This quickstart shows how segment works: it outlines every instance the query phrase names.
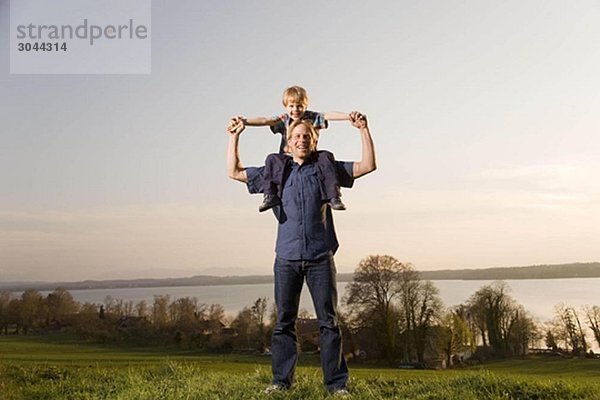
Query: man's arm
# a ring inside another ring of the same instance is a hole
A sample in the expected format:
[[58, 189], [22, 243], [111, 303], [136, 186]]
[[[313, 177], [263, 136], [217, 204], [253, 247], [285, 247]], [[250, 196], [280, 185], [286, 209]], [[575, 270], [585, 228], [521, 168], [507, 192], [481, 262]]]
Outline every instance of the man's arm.
[[373, 143], [369, 128], [368, 127], [366, 116], [356, 111], [352, 111], [349, 115], [351, 122], [354, 127], [358, 128], [361, 134], [362, 148], [362, 160], [353, 163], [353, 177], [358, 178], [376, 170], [376, 163], [375, 152]]
[[227, 129], [229, 136], [230, 134], [227, 152], [227, 169], [229, 178], [236, 180], [240, 182], [247, 183], [248, 180], [246, 171], [241, 162], [239, 155], [239, 137], [245, 128], [244, 119], [241, 117], [235, 117], [230, 120]]
[[279, 119], [278, 118], [270, 117], [272, 118], [263, 117], [249, 118], [247, 119], [242, 117], [243, 121], [246, 126], [272, 126], [276, 125], [279, 121]]
[[350, 115], [351, 114], [341, 112], [333, 111], [329, 112], [327, 112], [323, 113], [324, 117], [325, 120], [330, 121], [336, 121], [351, 120]]

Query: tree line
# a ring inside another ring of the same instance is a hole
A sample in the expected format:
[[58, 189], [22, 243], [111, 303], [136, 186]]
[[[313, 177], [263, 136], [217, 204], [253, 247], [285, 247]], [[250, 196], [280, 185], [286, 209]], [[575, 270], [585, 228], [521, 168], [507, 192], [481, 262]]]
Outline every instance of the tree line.
[[[456, 360], [473, 355], [480, 359], [526, 355], [531, 348], [545, 346], [550, 349], [576, 355], [585, 355], [590, 349], [592, 340], [600, 347], [600, 306], [587, 306], [579, 311], [572, 307], [563, 305], [556, 306], [554, 319], [540, 325], [509, 293], [510, 289], [506, 283], [498, 281], [480, 288], [465, 303], [446, 308], [441, 301], [437, 288], [429, 281], [421, 279], [419, 274], [411, 264], [400, 262], [387, 254], [366, 257], [354, 272], [354, 279], [347, 287], [344, 300], [347, 309], [346, 324], [358, 337], [360, 332], [367, 332], [361, 336], [375, 338], [372, 351], [392, 362], [425, 362], [428, 356], [442, 358], [447, 365], [452, 365]], [[593, 339], [588, 339], [591, 331]]]
[[65, 288], [57, 288], [46, 296], [34, 289], [26, 290], [18, 297], [7, 291], [0, 292], [0, 333], [7, 334], [49, 333], [57, 331], [64, 331], [74, 334], [80, 340], [108, 343], [120, 343], [132, 345], [178, 345], [183, 347], [212, 350], [259, 348], [266, 346], [273, 317], [268, 311], [267, 298], [259, 298], [251, 306], [243, 308], [236, 317], [227, 316], [221, 304], [202, 304], [194, 297], [185, 297], [173, 299], [167, 295], [155, 295], [153, 301], [149, 303], [143, 300], [136, 303], [107, 296], [102, 304], [86, 302], [79, 304]]
[[[391, 363], [426, 363], [436, 360], [450, 366], [472, 356], [482, 360], [494, 357], [507, 357], [525, 354], [534, 347], [581, 356], [588, 354], [594, 341], [600, 347], [600, 306], [587, 306], [579, 310], [564, 304], [556, 305], [554, 319], [540, 324], [510, 295], [508, 285], [500, 281], [481, 287], [463, 304], [445, 307], [434, 284], [421, 278], [415, 267], [386, 255], [373, 255], [361, 261], [346, 289], [340, 320], [345, 338], [345, 352], [351, 357], [363, 357], [386, 360]], [[73, 333], [81, 340], [139, 345], [171, 345], [211, 351], [245, 350], [264, 351], [269, 347], [271, 334], [276, 318], [276, 311], [266, 298], [259, 298], [233, 316], [226, 315], [221, 305], [200, 303], [195, 297], [172, 298], [167, 295], [155, 295], [152, 302], [140, 301], [136, 303], [107, 297], [102, 304], [77, 302], [65, 288], [57, 288], [46, 296], [30, 288], [17, 297], [10, 291], [0, 291], [0, 332], [4, 334], [44, 333], [59, 330]], [[318, 351], [318, 324], [298, 323], [301, 345]], [[310, 312], [302, 311], [300, 322], [312, 321]]]

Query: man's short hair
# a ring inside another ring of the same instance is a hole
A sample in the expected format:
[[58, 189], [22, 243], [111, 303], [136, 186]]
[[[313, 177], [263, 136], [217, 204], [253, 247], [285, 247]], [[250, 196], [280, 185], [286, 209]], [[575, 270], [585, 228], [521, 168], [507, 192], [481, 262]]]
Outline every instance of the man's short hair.
[[299, 103], [304, 105], [306, 108], [308, 105], [308, 97], [307, 93], [305, 89], [299, 86], [291, 86], [284, 90], [282, 98], [282, 102], [285, 107], [291, 102]]

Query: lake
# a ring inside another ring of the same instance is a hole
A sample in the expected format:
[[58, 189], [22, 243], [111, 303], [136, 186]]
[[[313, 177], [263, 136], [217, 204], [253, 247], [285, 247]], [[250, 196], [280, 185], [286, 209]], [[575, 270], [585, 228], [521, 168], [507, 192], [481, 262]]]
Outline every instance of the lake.
[[[201, 286], [101, 289], [68, 290], [78, 302], [102, 303], [107, 296], [117, 299], [136, 302], [146, 300], [151, 306], [154, 295], [170, 295], [172, 299], [184, 297], [196, 297], [199, 302], [208, 304], [217, 303], [223, 306], [227, 314], [235, 314], [245, 306], [250, 306], [258, 297], [267, 297], [272, 303], [273, 295], [273, 284], [253, 284], [251, 285]], [[539, 321], [543, 322], [552, 318], [554, 306], [562, 302], [578, 309], [584, 305], [600, 305], [600, 278], [575, 278], [569, 279], [521, 280], [504, 280], [510, 287], [509, 294]], [[441, 298], [446, 306], [456, 305], [466, 301], [477, 289], [493, 281], [471, 280], [433, 280], [434, 285], [439, 289]], [[306, 309], [314, 314], [306, 285], [301, 296], [301, 309]], [[338, 291], [341, 300], [344, 293], [347, 282], [339, 282]], [[40, 292], [45, 295], [50, 292]]]

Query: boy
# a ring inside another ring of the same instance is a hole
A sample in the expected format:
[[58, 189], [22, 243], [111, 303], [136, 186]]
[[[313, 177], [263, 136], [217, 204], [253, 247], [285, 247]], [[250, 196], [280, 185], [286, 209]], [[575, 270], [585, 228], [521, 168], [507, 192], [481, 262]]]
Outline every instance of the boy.
[[[293, 86], [288, 88], [283, 92], [282, 101], [287, 113], [269, 118], [254, 118], [244, 119], [244, 124], [250, 126], [270, 126], [273, 133], [282, 135], [279, 153], [273, 153], [266, 157], [263, 184], [264, 199], [259, 208], [259, 213], [281, 204], [281, 196], [286, 172], [291, 161], [290, 157], [286, 153], [288, 128], [295, 120], [307, 120], [311, 122], [318, 133], [320, 129], [328, 128], [328, 120], [350, 120], [349, 114], [337, 112], [320, 113], [307, 110], [308, 102], [308, 97], [305, 89], [298, 86]], [[321, 199], [329, 204], [333, 210], [346, 210], [345, 206], [341, 200], [340, 186], [336, 175], [334, 154], [327, 151], [317, 151], [314, 157], [320, 181]]]

